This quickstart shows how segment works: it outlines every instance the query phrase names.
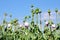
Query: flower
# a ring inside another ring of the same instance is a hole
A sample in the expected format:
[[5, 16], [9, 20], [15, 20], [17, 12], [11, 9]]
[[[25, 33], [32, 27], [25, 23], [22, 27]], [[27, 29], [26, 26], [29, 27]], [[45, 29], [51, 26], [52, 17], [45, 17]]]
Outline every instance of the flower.
[[22, 27], [24, 25], [20, 24], [19, 27]]
[[11, 27], [11, 24], [8, 24], [8, 28]]
[[56, 27], [55, 24], [52, 24], [52, 28], [55, 28]]
[[47, 20], [45, 23], [47, 27], [49, 23], [48, 22]]
[[46, 24], [48, 24], [48, 21], [46, 21]]
[[52, 31], [56, 29], [56, 25], [54, 24], [53, 23], [51, 27]]
[[27, 29], [29, 25], [29, 23], [27, 22], [25, 22], [24, 25]]

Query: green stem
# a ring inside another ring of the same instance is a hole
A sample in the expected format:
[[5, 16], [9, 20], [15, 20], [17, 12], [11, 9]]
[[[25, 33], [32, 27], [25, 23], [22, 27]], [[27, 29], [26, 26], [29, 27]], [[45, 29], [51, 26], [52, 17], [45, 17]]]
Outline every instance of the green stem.
[[41, 13], [40, 16], [40, 26], [41, 28], [39, 29], [42, 29], [41, 22]]
[[34, 21], [34, 15], [32, 15], [32, 21]]
[[57, 24], [57, 11], [56, 13], [56, 26]]
[[38, 14], [36, 14], [36, 23], [38, 26]]

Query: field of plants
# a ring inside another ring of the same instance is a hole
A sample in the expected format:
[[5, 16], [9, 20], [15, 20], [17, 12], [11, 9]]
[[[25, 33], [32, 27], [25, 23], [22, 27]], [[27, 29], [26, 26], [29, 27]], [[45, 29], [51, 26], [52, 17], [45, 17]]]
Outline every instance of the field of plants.
[[[48, 16], [49, 17], [49, 20], [48, 21], [44, 20], [45, 23], [45, 25], [44, 25], [44, 31], [41, 30], [41, 27], [42, 27], [41, 13], [42, 13], [41, 9], [37, 8], [34, 9], [34, 6], [33, 5], [31, 6], [31, 16], [26, 16], [24, 17], [23, 24], [21, 25], [19, 24], [18, 19], [16, 18], [15, 19], [11, 19], [9, 22], [6, 20], [6, 18], [8, 15], [7, 13], [4, 13], [4, 19], [2, 20], [2, 23], [0, 24], [0, 40], [60, 40], [60, 22], [59, 23], [57, 23], [57, 17], [58, 15], [57, 14], [59, 14], [60, 15], [60, 13], [58, 13], [59, 10], [57, 8], [55, 9], [55, 13], [56, 13], [56, 19], [55, 20], [56, 20], [56, 24], [50, 19], [51, 14], [50, 13], [51, 13], [51, 10], [49, 8], [47, 12], [49, 16]], [[27, 22], [28, 19], [31, 19], [30, 22]], [[36, 16], [36, 20], [34, 20], [34, 16]], [[9, 17], [12, 18], [12, 14]], [[40, 18], [40, 21], [38, 21], [38, 18]], [[38, 17], [38, 13], [40, 16]], [[39, 25], [38, 25], [38, 22], [39, 22]], [[35, 23], [35, 22], [37, 22]], [[40, 26], [39, 25], [40, 25]]]

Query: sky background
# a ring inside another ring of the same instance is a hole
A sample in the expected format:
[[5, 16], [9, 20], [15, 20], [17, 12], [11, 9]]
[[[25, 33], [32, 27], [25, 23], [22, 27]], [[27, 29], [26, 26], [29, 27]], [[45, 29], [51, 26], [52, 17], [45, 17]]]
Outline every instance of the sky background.
[[12, 14], [12, 20], [14, 18], [18, 18], [20, 23], [21, 23], [25, 16], [30, 15], [31, 15], [31, 5], [33, 4], [35, 8], [40, 8], [42, 11], [42, 21], [45, 17], [45, 20], [47, 18], [48, 20], [48, 18], [47, 14], [48, 16], [47, 11], [49, 9], [53, 12], [51, 13], [52, 15], [51, 19], [55, 20], [55, 15], [56, 15], [54, 11], [56, 7], [57, 8], [58, 8], [59, 11], [60, 9], [60, 0], [0, 0], [0, 23], [3, 19], [3, 14], [6, 13], [8, 14], [7, 20], [10, 20], [9, 15], [10, 14]]

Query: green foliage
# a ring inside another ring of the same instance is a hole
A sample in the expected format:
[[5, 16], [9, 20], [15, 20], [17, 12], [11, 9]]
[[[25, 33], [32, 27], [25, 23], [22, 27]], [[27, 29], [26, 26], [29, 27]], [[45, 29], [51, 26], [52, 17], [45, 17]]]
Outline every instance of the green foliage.
[[[38, 13], [41, 13], [42, 11], [39, 8], [37, 8], [34, 10], [33, 8], [31, 12], [32, 12], [32, 18], [33, 20], [31, 20], [31, 22], [29, 24], [28, 28], [25, 27], [25, 25], [24, 25], [21, 27], [19, 25], [18, 19], [15, 18], [15, 19], [11, 20], [8, 22], [6, 21], [6, 19], [3, 20], [3, 23], [0, 25], [0, 40], [60, 40], [60, 23], [59, 23], [56, 25], [56, 29], [55, 30], [51, 31], [51, 29], [49, 28], [49, 26], [51, 27], [53, 23], [53, 21], [50, 20], [48, 22], [49, 25], [44, 27], [44, 31], [41, 31], [39, 27], [41, 27], [41, 25], [40, 26], [38, 25]], [[37, 23], [36, 25], [34, 20], [34, 14], [36, 13]], [[24, 22], [30, 18], [31, 18], [31, 16], [25, 16], [25, 18], [24, 18]], [[51, 14], [50, 14], [51, 12], [49, 8], [48, 13], [49, 13], [49, 17]], [[58, 12], [58, 10], [56, 9], [55, 12]], [[4, 14], [6, 16], [8, 15], [6, 13]], [[11, 24], [11, 25], [9, 25], [10, 27], [8, 27], [8, 24]], [[31, 8], [35, 7], [32, 5]], [[12, 15], [9, 16], [12, 17]], [[40, 22], [41, 22], [41, 19]], [[41, 16], [41, 15], [40, 15]], [[41, 24], [41, 23], [40, 23]], [[13, 28], [14, 27], [14, 28]]]

